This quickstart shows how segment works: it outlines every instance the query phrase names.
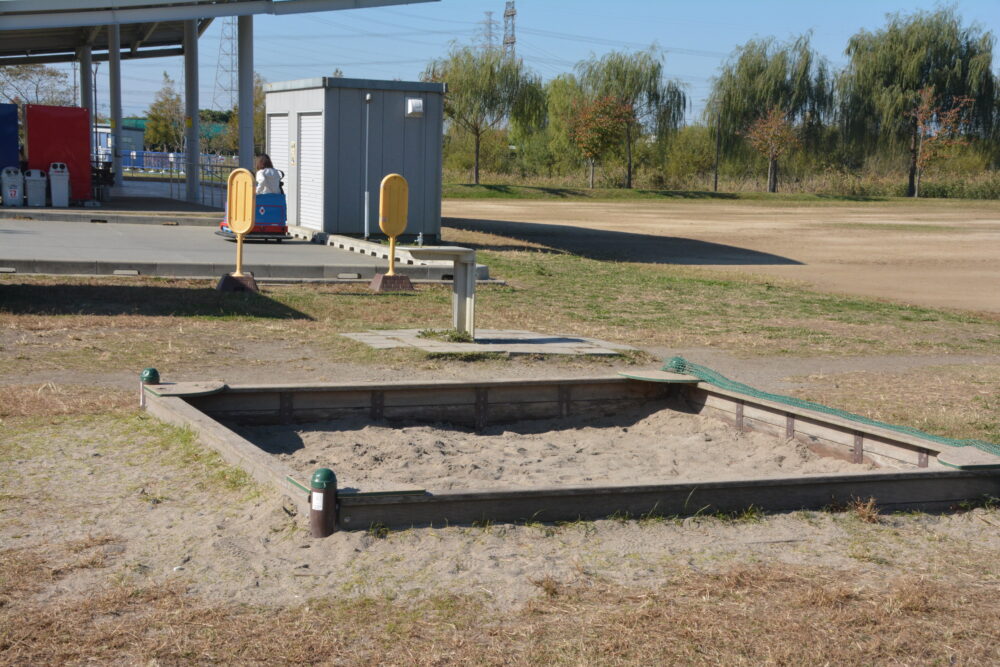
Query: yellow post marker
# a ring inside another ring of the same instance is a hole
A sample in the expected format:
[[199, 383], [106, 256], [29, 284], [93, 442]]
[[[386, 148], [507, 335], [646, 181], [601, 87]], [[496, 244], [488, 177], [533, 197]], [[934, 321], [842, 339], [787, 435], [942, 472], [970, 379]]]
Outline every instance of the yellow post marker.
[[244, 275], [242, 267], [244, 236], [253, 229], [255, 216], [255, 178], [248, 170], [240, 168], [232, 171], [228, 178], [227, 187], [227, 221], [229, 228], [236, 237], [237, 247], [236, 272], [222, 276], [217, 286], [219, 291], [248, 291], [257, 292], [258, 289], [252, 273]]
[[386, 275], [391, 276], [395, 275], [394, 271], [396, 238], [404, 232], [407, 226], [408, 206], [408, 184], [405, 178], [398, 174], [389, 174], [382, 179], [380, 188], [379, 225], [382, 232], [388, 236], [390, 241], [389, 262], [389, 269]]
[[240, 168], [232, 171], [228, 178], [227, 202], [228, 220], [229, 229], [237, 236], [237, 259], [235, 277], [242, 277], [243, 242], [245, 234], [252, 229], [254, 221], [255, 197], [255, 181], [253, 176], [248, 170]]

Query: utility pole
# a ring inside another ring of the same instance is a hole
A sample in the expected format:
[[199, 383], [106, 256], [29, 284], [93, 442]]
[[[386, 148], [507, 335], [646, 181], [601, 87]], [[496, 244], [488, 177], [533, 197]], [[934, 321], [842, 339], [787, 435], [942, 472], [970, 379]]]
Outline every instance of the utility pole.
[[483, 44], [483, 50], [491, 50], [497, 48], [495, 36], [495, 29], [498, 23], [493, 18], [493, 11], [485, 11], [485, 18], [482, 22], [483, 30], [482, 36]]
[[504, 28], [503, 47], [504, 55], [513, 59], [515, 56], [515, 45], [516, 41], [515, 32], [515, 24], [516, 10], [514, 0], [507, 0], [504, 13]]
[[236, 25], [237, 17], [225, 17], [222, 23], [222, 34], [219, 44], [219, 50], [213, 95], [213, 108], [222, 111], [230, 111], [236, 107], [236, 78], [237, 70]]
[[713, 188], [713, 192], [718, 192], [718, 180], [720, 159], [721, 143], [721, 112], [717, 118], [716, 129], [716, 146], [714, 167]]

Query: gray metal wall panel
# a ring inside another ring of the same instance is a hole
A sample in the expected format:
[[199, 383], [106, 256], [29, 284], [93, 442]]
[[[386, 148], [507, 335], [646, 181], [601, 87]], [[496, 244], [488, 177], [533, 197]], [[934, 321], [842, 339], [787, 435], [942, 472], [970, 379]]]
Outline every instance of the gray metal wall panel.
[[[332, 186], [337, 193], [338, 233], [357, 234], [363, 233], [364, 155], [364, 91], [353, 89], [334, 89], [328, 91], [339, 107], [340, 121], [336, 137], [339, 143], [338, 168], [339, 173], [338, 182]], [[377, 214], [377, 203], [374, 195], [372, 201], [373, 215]], [[371, 190], [377, 193], [378, 181], [370, 183]]]
[[[370, 202], [368, 213], [368, 230], [373, 234], [379, 235], [383, 232], [378, 225], [378, 219], [379, 187], [388, 172], [385, 167], [385, 161], [382, 155], [382, 145], [385, 141], [384, 137], [385, 109], [387, 97], [385, 91], [369, 89], [365, 91], [371, 94], [371, 126], [369, 130], [368, 153], [368, 183]], [[363, 132], [358, 138], [362, 154], [365, 152]], [[364, 211], [361, 211], [360, 219], [363, 230], [364, 224]], [[364, 192], [364, 182], [361, 187]]]
[[326, 140], [324, 151], [325, 164], [323, 190], [324, 212], [324, 222], [322, 230], [328, 233], [339, 233], [340, 211], [338, 205], [338, 198], [337, 185], [339, 181], [341, 166], [339, 160], [340, 142], [338, 134], [341, 118], [340, 110], [336, 104], [330, 104], [329, 91], [324, 89], [324, 99], [325, 119], [324, 128]]
[[441, 225], [441, 216], [443, 141], [443, 96], [438, 94], [426, 94], [425, 99], [427, 123], [424, 128], [425, 138], [425, 150], [423, 162], [423, 168], [428, 177], [424, 187], [424, 191], [427, 198], [426, 207], [427, 214], [426, 223], [429, 229], [424, 233], [431, 233], [440, 237]]
[[411, 98], [423, 99], [426, 108], [425, 94], [405, 94], [402, 100], [404, 115], [402, 122], [404, 132], [402, 151], [403, 174], [410, 183], [409, 222], [407, 234], [427, 233], [426, 187], [427, 175], [424, 165], [425, 152], [424, 129], [427, 124], [426, 114], [423, 118], [405, 118], [406, 99]]
[[[413, 185], [410, 174], [406, 173], [403, 162], [403, 139], [404, 93], [396, 91], [386, 91], [381, 93], [383, 99], [383, 103], [380, 116], [382, 129], [380, 146], [381, 162], [381, 177], [391, 173], [399, 173], [407, 179], [411, 194], [410, 207], [412, 207], [412, 195]], [[408, 208], [408, 225], [406, 233], [412, 233], [412, 228], [409, 224], [412, 219], [412, 208]]]

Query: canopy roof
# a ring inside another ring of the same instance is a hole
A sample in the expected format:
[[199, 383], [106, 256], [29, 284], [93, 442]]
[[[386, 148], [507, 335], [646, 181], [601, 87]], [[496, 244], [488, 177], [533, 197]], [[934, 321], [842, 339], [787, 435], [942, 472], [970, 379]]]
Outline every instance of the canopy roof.
[[181, 0], [170, 2], [156, 2], [149, 0], [0, 0], [0, 65], [67, 62], [76, 60], [79, 47], [91, 46], [94, 61], [107, 60], [108, 39], [106, 25], [120, 24], [121, 54], [123, 59], [182, 55], [184, 21], [198, 20], [200, 35], [216, 17], [262, 14], [287, 14], [365, 8], [433, 1], [438, 0]]

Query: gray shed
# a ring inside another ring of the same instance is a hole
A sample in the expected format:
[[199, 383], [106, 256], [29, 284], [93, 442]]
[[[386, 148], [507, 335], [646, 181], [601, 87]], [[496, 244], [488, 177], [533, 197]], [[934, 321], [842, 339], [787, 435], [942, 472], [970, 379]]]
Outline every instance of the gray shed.
[[427, 244], [439, 241], [441, 222], [441, 169], [444, 84], [323, 77], [266, 84], [267, 151], [275, 167], [284, 172], [289, 224], [332, 234], [365, 235], [365, 191], [369, 191], [368, 230], [372, 236], [382, 236], [378, 225], [379, 189], [382, 178], [389, 173], [401, 173], [409, 183], [408, 225], [405, 236], [411, 238], [421, 232]]

